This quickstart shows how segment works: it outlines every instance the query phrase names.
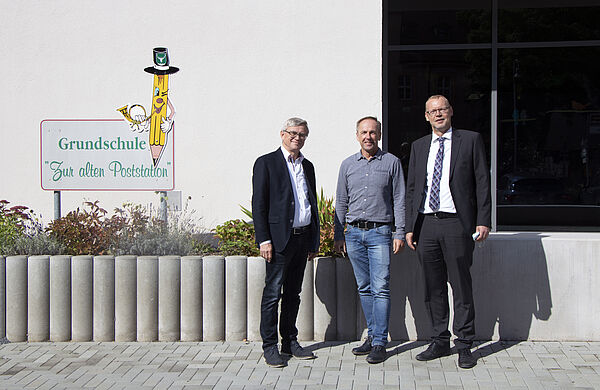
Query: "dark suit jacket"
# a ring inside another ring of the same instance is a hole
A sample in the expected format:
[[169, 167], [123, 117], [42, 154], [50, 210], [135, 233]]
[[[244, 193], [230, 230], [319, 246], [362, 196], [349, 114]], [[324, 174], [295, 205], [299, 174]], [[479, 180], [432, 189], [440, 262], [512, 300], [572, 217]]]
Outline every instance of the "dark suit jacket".
[[[475, 226], [491, 226], [491, 201], [489, 171], [486, 159], [484, 144], [480, 134], [472, 131], [453, 129], [452, 136], [449, 185], [452, 197], [459, 218], [466, 234], [470, 235], [475, 232]], [[426, 195], [426, 177], [427, 161], [432, 137], [431, 133], [412, 143], [408, 172], [406, 196], [406, 231], [418, 234], [415, 230], [419, 209], [424, 202]]]
[[[274, 250], [278, 252], [283, 251], [287, 244], [291, 234], [295, 207], [292, 183], [286, 162], [280, 149], [274, 151], [258, 158], [254, 164], [252, 181], [253, 185], [252, 210], [257, 245], [264, 241], [271, 240]], [[309, 252], [318, 252], [320, 236], [314, 165], [304, 157], [302, 164], [305, 178], [308, 186], [309, 200], [311, 207], [311, 223]]]

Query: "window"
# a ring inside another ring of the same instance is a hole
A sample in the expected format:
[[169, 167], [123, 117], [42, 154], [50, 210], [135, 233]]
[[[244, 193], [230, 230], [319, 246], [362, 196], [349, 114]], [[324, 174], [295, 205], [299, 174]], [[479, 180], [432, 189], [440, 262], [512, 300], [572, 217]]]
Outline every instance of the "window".
[[600, 57], [600, 0], [461, 0], [449, 3], [435, 0], [423, 4], [406, 0], [384, 1], [384, 83], [395, 83], [396, 92], [384, 95], [384, 147], [408, 164], [410, 143], [431, 131], [424, 120], [424, 103], [433, 93], [448, 96], [454, 109], [453, 126], [481, 132], [484, 137], [492, 170], [494, 216], [493, 227], [498, 230], [569, 230], [600, 231], [600, 88], [600, 73], [597, 69]]

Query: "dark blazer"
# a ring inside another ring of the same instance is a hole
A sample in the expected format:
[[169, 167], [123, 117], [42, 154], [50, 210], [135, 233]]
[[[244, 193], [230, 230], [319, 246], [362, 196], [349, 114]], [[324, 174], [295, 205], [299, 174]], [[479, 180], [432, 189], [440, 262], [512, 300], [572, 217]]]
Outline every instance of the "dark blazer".
[[[280, 252], [284, 250], [290, 237], [293, 223], [295, 206], [292, 184], [286, 162], [280, 149], [274, 151], [258, 158], [254, 165], [252, 182], [253, 186], [252, 207], [253, 219], [255, 230], [256, 243], [259, 244], [270, 239], [276, 252]], [[316, 192], [314, 165], [304, 157], [302, 164], [305, 178], [308, 186], [309, 200], [311, 207], [311, 223], [309, 252], [318, 252], [320, 236], [319, 229], [319, 221]]]
[[[475, 232], [475, 226], [491, 226], [491, 201], [489, 171], [487, 163], [484, 144], [480, 134], [472, 131], [452, 129], [452, 136], [449, 186], [457, 212], [466, 234], [470, 235]], [[411, 150], [408, 172], [406, 195], [406, 232], [415, 232], [415, 226], [421, 206], [424, 202], [426, 195], [426, 177], [427, 162], [432, 135], [430, 134], [413, 142]]]

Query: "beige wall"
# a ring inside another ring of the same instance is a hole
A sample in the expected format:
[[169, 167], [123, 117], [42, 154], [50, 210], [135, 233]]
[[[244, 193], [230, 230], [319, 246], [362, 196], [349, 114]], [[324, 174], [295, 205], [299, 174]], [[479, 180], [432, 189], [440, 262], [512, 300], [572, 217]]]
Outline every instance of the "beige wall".
[[[256, 156], [275, 149], [280, 143], [278, 129], [287, 117], [300, 116], [308, 120], [311, 130], [304, 152], [316, 165], [317, 185], [333, 196], [339, 162], [358, 148], [353, 136], [354, 120], [368, 114], [381, 116], [381, 6], [378, 2], [309, 0], [289, 2], [270, 0], [255, 2], [226, 0], [194, 2], [190, 1], [18, 1], [0, 0], [0, 48], [3, 78], [0, 96], [0, 132], [3, 147], [0, 156], [0, 198], [31, 207], [48, 219], [53, 216], [53, 195], [40, 189], [39, 164], [39, 126], [42, 119], [120, 118], [115, 109], [125, 104], [139, 103], [149, 106], [153, 78], [142, 70], [152, 64], [152, 47], [168, 46], [172, 65], [181, 68], [180, 72], [171, 77], [169, 97], [177, 109], [175, 142], [176, 188], [192, 198], [191, 204], [209, 228], [227, 219], [243, 217], [237, 204], [249, 205], [251, 193], [251, 169]], [[110, 210], [126, 201], [157, 204], [157, 196], [151, 192], [63, 192], [63, 214], [81, 205], [82, 201], [100, 199], [101, 205]]]

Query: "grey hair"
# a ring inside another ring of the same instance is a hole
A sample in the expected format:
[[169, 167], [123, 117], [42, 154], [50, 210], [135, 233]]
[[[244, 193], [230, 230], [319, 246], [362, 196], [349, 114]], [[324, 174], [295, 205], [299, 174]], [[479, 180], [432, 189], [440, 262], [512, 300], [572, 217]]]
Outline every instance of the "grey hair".
[[[450, 107], [451, 105], [448, 98], [447, 99], [444, 95], [436, 94], [438, 95], [433, 95], [429, 97], [425, 103], [425, 107], [427, 107], [427, 103], [432, 100], [443, 99], [447, 102]], [[428, 109], [426, 108], [425, 108], [426, 110]]]
[[366, 120], [374, 120], [376, 123], [376, 128], [377, 132], [381, 133], [382, 126], [380, 121], [376, 118], [378, 117], [370, 116], [365, 116], [357, 121], [356, 126], [356, 131], [358, 132], [361, 122], [365, 121]]
[[286, 131], [289, 127], [304, 126], [308, 132], [309, 130], [307, 122], [307, 121], [298, 117], [294, 117], [287, 119], [284, 123], [282, 128], [281, 131]]

